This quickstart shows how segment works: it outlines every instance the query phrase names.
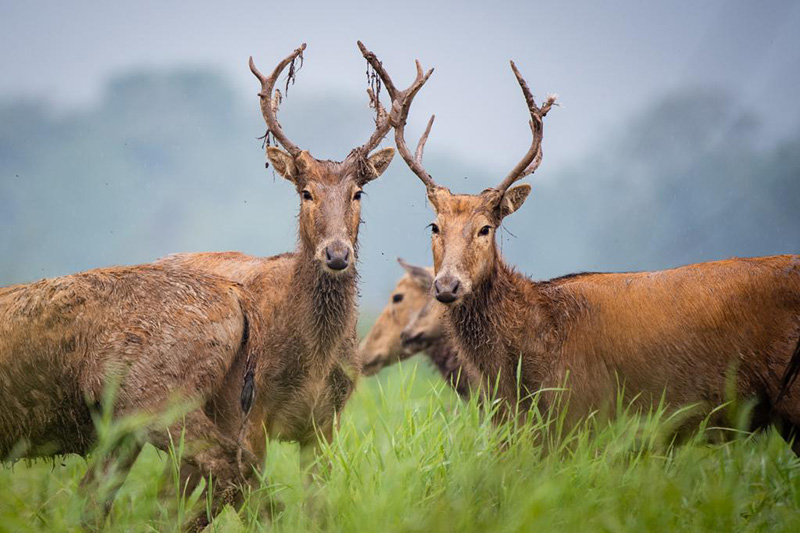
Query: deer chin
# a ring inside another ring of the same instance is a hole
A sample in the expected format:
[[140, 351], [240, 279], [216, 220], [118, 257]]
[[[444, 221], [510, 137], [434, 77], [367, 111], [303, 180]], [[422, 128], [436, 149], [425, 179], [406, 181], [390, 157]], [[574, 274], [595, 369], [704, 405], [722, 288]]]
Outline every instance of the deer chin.
[[371, 376], [377, 374], [386, 364], [386, 360], [382, 357], [378, 357], [374, 359], [364, 363], [362, 366], [362, 374], [366, 376]]
[[423, 333], [420, 333], [402, 341], [403, 351], [404, 357], [409, 357], [421, 351], [423, 351], [429, 348], [433, 342], [433, 339], [427, 336]]

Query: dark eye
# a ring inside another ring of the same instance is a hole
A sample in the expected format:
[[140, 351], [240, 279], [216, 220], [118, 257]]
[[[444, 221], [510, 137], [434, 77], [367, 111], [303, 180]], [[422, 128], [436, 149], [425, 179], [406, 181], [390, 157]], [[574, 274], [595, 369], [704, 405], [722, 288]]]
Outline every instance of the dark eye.
[[479, 230], [478, 235], [483, 236], [489, 235], [490, 231], [491, 231], [491, 227], [490, 225], [486, 225]]
[[439, 228], [437, 224], [433, 223], [432, 223], [429, 225], [433, 234], [439, 234], [440, 229]]
[[355, 193], [352, 200], [357, 201], [361, 200], [363, 192], [363, 191], [358, 190], [360, 191], [355, 192]]
[[404, 297], [404, 295], [399, 293], [394, 295], [393, 294], [392, 301], [394, 303], [398, 303], [402, 301]]
[[311, 195], [310, 191], [306, 190], [303, 190], [301, 194], [302, 194], [302, 198], [309, 201], [313, 199], [312, 195]]

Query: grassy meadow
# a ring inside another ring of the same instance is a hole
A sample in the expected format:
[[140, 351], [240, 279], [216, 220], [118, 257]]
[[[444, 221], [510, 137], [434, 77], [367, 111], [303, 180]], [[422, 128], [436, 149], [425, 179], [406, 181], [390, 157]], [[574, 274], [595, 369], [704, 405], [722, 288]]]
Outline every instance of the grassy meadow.
[[[308, 485], [300, 469], [298, 448], [291, 444], [270, 443], [262, 487], [253, 493], [238, 514], [228, 507], [210, 527], [218, 531], [463, 531], [644, 531], [653, 530], [764, 531], [800, 531], [800, 462], [775, 431], [755, 436], [733, 431], [734, 439], [718, 445], [699, 437], [675, 447], [668, 444], [669, 417], [659, 412], [636, 416], [624, 413], [612, 423], [590, 422], [572, 433], [563, 434], [556, 419], [548, 422], [532, 415], [530, 423], [519, 427], [493, 425], [474, 403], [463, 403], [419, 357], [362, 382], [343, 415], [341, 430], [315, 466], [314, 481]], [[79, 531], [83, 501], [77, 486], [88, 465], [81, 458], [71, 457], [0, 467], [0, 531]], [[166, 456], [147, 446], [117, 497], [107, 531], [178, 531], [180, 518], [207, 505], [203, 496], [180, 494], [175, 478], [165, 466]], [[265, 494], [274, 494], [286, 506], [271, 522], [261, 519]], [[540, 442], [548, 442], [549, 453], [544, 453]], [[159, 489], [172, 496], [158, 498]]]

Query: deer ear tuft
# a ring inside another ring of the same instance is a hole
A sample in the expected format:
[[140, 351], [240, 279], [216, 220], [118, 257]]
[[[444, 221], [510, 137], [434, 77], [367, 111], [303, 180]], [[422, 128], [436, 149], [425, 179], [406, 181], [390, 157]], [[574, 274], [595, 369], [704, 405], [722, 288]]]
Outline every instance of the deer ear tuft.
[[274, 169], [284, 178], [293, 182], [297, 176], [297, 170], [292, 156], [278, 147], [270, 146], [267, 149], [267, 156]]
[[522, 184], [507, 190], [503, 196], [499, 206], [501, 219], [517, 211], [522, 205], [528, 196], [531, 190], [531, 186], [528, 184]]

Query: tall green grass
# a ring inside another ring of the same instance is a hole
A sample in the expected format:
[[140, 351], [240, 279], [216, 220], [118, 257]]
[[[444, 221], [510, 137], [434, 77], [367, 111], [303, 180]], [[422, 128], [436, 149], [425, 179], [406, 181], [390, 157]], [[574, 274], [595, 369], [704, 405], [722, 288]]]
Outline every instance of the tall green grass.
[[[300, 468], [296, 445], [270, 443], [262, 486], [253, 493], [238, 514], [228, 507], [211, 526], [218, 531], [444, 531], [598, 531], [695, 530], [800, 531], [800, 462], [774, 430], [756, 436], [735, 431], [733, 440], [714, 444], [700, 435], [679, 446], [670, 446], [670, 417], [660, 410], [639, 416], [627, 412], [621, 404], [619, 416], [609, 423], [593, 419], [574, 431], [559, 430], [558, 421], [535, 416], [520, 427], [493, 425], [474, 402], [464, 403], [423, 363], [410, 362], [363, 381], [343, 414], [340, 432], [330, 446], [323, 449], [309, 484]], [[84, 502], [77, 485], [88, 467], [82, 459], [73, 457], [0, 468], [0, 531], [54, 531], [79, 529]], [[147, 446], [115, 500], [108, 531], [176, 531], [182, 517], [204, 509], [207, 503], [199, 494], [185, 495], [163, 454]], [[275, 495], [286, 507], [271, 523], [263, 519], [264, 495]], [[181, 455], [181, 442], [178, 438], [173, 453]]]

